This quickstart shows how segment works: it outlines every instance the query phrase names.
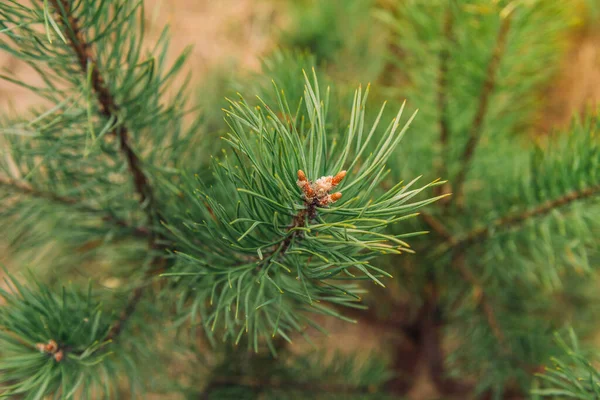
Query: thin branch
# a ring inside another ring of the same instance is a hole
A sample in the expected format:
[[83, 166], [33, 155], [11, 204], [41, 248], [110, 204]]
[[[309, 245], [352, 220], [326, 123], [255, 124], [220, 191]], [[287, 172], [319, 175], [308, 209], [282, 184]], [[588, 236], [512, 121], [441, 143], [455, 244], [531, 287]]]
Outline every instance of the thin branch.
[[[67, 197], [60, 196], [54, 193], [48, 192], [39, 191], [33, 188], [32, 186], [25, 182], [12, 179], [0, 176], [0, 185], [4, 186], [11, 190], [15, 191], [31, 196], [31, 197], [42, 198], [49, 200], [53, 202], [65, 205], [80, 205], [81, 201], [75, 198]], [[83, 206], [84, 208], [87, 206]]]
[[[78, 20], [72, 13], [70, 2], [66, 0], [49, 0], [59, 14], [68, 34], [69, 43], [77, 58], [80, 67], [83, 74], [91, 73], [91, 81], [92, 89], [97, 98], [102, 116], [108, 119], [117, 118], [120, 108], [108, 88], [98, 68], [96, 58], [79, 25]], [[129, 132], [126, 126], [120, 125], [110, 133], [118, 138], [121, 151], [126, 158], [129, 170], [133, 178], [136, 191], [140, 197], [139, 202], [148, 214], [150, 224], [154, 221], [155, 209], [153, 192], [148, 179], [141, 167], [140, 161], [129, 142]]]
[[[86, 39], [79, 25], [78, 20], [73, 14], [69, 0], [49, 0], [58, 14], [68, 34], [69, 43], [77, 58], [80, 67], [83, 74], [90, 74], [92, 89], [96, 96], [102, 116], [108, 119], [117, 118], [120, 108], [113, 95], [109, 90], [101, 74], [91, 45]], [[135, 189], [139, 197], [139, 203], [141, 207], [147, 214], [149, 226], [153, 226], [159, 215], [155, 203], [153, 191], [148, 179], [141, 166], [141, 162], [129, 142], [129, 132], [126, 126], [120, 125], [110, 133], [118, 139], [121, 151], [126, 159], [129, 170], [133, 178]], [[143, 287], [138, 287], [134, 291], [127, 305], [109, 331], [108, 338], [112, 341], [122, 330], [123, 326], [133, 313], [143, 294]], [[158, 249], [159, 235], [152, 230], [149, 239], [149, 249]], [[151, 262], [152, 265], [158, 264], [163, 257], [154, 257]], [[147, 276], [152, 276], [156, 274], [152, 269], [147, 271]]]
[[239, 377], [226, 377], [214, 377], [210, 383], [204, 390], [200, 396], [201, 399], [211, 399], [210, 394], [218, 389], [236, 386], [241, 386], [253, 389], [259, 393], [267, 389], [274, 390], [283, 390], [317, 394], [327, 393], [340, 394], [376, 394], [378, 392], [367, 386], [354, 386], [346, 384], [330, 383], [320, 383], [284, 381], [253, 378], [243, 376]]
[[451, 239], [446, 244], [446, 249], [455, 250], [464, 249], [474, 244], [481, 242], [487, 238], [498, 229], [511, 229], [523, 224], [530, 219], [545, 215], [558, 208], [563, 207], [573, 202], [590, 198], [595, 196], [600, 195], [600, 185], [596, 185], [579, 191], [574, 191], [556, 199], [547, 202], [535, 208], [520, 213], [512, 214], [498, 218], [488, 225], [483, 227], [476, 228], [457, 240]]
[[[496, 312], [485, 291], [483, 286], [479, 280], [466, 266], [464, 252], [455, 252], [452, 258], [451, 266], [458, 271], [464, 281], [470, 284], [474, 291], [478, 307], [480, 308], [493, 335], [497, 340], [503, 356], [512, 361], [514, 365], [533, 375], [543, 370], [543, 366], [537, 365], [529, 365], [520, 361], [507, 342], [506, 336], [498, 320]], [[506, 398], [520, 398], [520, 392], [516, 391]]]
[[501, 59], [504, 53], [511, 22], [511, 16], [507, 15], [502, 20], [497, 39], [490, 61], [488, 65], [483, 86], [475, 116], [469, 132], [469, 138], [464, 150], [461, 158], [462, 162], [461, 168], [454, 180], [454, 190], [456, 201], [460, 203], [462, 200], [463, 188], [466, 176], [477, 145], [481, 137], [481, 133], [483, 123], [488, 110], [489, 102], [497, 83], [496, 78]]
[[[447, 172], [446, 165], [449, 141], [450, 131], [448, 112], [448, 100], [447, 96], [448, 86], [448, 66], [450, 55], [449, 45], [453, 40], [453, 27], [454, 21], [451, 6], [451, 2], [449, 0], [444, 21], [444, 42], [439, 54], [439, 64], [438, 87], [437, 93], [440, 133], [441, 157], [438, 168], [439, 172], [438, 176], [445, 177]], [[436, 195], [443, 195], [451, 192], [450, 183], [445, 183], [444, 185], [435, 187]], [[441, 204], [447, 203], [450, 199], [443, 198]]]
[[[444, 26], [444, 44], [440, 50], [439, 59], [438, 95], [438, 106], [440, 130], [440, 140], [443, 152], [447, 149], [450, 130], [447, 112], [448, 63], [450, 56], [449, 45], [452, 41], [453, 25], [453, 18], [452, 11], [449, 5], [446, 11]], [[442, 164], [442, 169], [445, 167]]]
[[0, 185], [8, 189], [31, 197], [45, 199], [55, 203], [67, 206], [73, 206], [82, 211], [94, 214], [107, 214], [102, 216], [102, 220], [127, 229], [131, 230], [134, 236], [141, 237], [149, 237], [152, 233], [147, 227], [141, 226], [133, 226], [126, 221], [109, 214], [102, 210], [91, 207], [85, 204], [79, 199], [71, 197], [60, 196], [54, 193], [41, 191], [35, 189], [26, 182], [15, 180], [0, 176]]
[[439, 304], [439, 285], [432, 274], [424, 291], [424, 303], [420, 311], [418, 320], [419, 324], [421, 348], [420, 355], [426, 362], [430, 378], [437, 388], [439, 392], [448, 395], [460, 395], [465, 396], [472, 392], [472, 385], [453, 379], [448, 376], [445, 364], [445, 356], [444, 347], [442, 343], [442, 337], [444, 324], [442, 312]]
[[116, 339], [121, 332], [125, 324], [133, 314], [140, 300], [141, 300], [144, 289], [144, 287], [140, 286], [135, 288], [125, 307], [121, 312], [118, 318], [112, 325], [109, 330], [105, 339], [107, 341], [112, 341]]
[[421, 212], [420, 214], [424, 222], [435, 232], [445, 240], [448, 241], [454, 240], [452, 235], [445, 226], [442, 222], [432, 215], [426, 212]]
[[506, 340], [505, 335], [500, 326], [494, 310], [484, 290], [482, 285], [472, 272], [465, 266], [464, 253], [460, 252], [455, 252], [452, 258], [451, 266], [458, 271], [462, 278], [473, 287], [480, 307], [492, 332], [502, 347], [504, 351], [508, 352], [506, 345]]

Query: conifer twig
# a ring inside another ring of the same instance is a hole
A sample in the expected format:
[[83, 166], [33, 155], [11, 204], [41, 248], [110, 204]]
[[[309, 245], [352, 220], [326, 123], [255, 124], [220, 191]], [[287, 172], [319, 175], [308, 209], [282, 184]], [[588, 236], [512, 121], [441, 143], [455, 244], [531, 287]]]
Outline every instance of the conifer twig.
[[[54, 193], [36, 190], [32, 186], [25, 182], [15, 180], [0, 176], [0, 186], [4, 186], [10, 190], [36, 198], [42, 198], [52, 202], [68, 206], [76, 206], [77, 209], [94, 214], [101, 214], [106, 211], [87, 206], [82, 200], [72, 197], [60, 196]], [[143, 226], [133, 226], [124, 220], [108, 214], [102, 216], [102, 220], [116, 225], [123, 228], [130, 229], [135, 236], [142, 237], [148, 237], [151, 233], [147, 227]]]
[[[450, 131], [447, 109], [448, 101], [447, 97], [448, 83], [448, 65], [450, 56], [449, 45], [452, 41], [454, 20], [451, 8], [451, 0], [449, 0], [444, 21], [444, 43], [439, 54], [439, 64], [438, 87], [437, 95], [440, 131], [441, 159], [439, 162], [439, 176], [442, 177], [446, 176], [446, 158], [448, 150]], [[450, 183], [445, 183], [444, 185], [435, 187], [436, 195], [442, 195], [450, 192]], [[441, 199], [442, 204], [446, 204], [450, 198]]]
[[277, 390], [286, 390], [297, 391], [307, 393], [360, 394], [374, 393], [373, 388], [366, 386], [353, 386], [345, 384], [331, 383], [320, 383], [283, 381], [244, 377], [227, 376], [229, 377], [214, 377], [202, 393], [200, 399], [211, 399], [210, 395], [217, 389], [235, 386], [241, 386], [254, 389], [259, 392], [266, 389]]
[[[111, 92], [109, 91], [97, 65], [96, 58], [79, 25], [77, 19], [73, 14], [68, 0], [50, 0], [50, 2], [61, 17], [66, 29], [70, 46], [76, 55], [82, 73], [87, 74], [90, 68], [92, 90], [97, 98], [102, 116], [106, 118], [117, 117], [120, 108]], [[122, 124], [110, 133], [118, 139], [121, 151], [127, 160], [128, 167], [133, 178], [136, 191], [140, 197], [139, 201], [148, 214], [150, 223], [153, 222], [156, 211], [154, 205], [154, 199], [153, 192], [148, 179], [141, 167], [139, 158], [129, 143], [129, 129]]]
[[465, 266], [464, 259], [464, 253], [460, 252], [455, 252], [452, 258], [451, 264], [459, 273], [463, 279], [473, 287], [479, 305], [493, 334], [501, 345], [504, 351], [508, 351], [505, 345], [505, 337], [504, 333], [501, 329], [497, 318], [495, 312], [486, 295], [482, 285], [472, 272]]
[[501, 217], [493, 221], [488, 225], [474, 229], [462, 237], [457, 239], [450, 239], [446, 244], [448, 250], [455, 250], [464, 249], [489, 237], [497, 228], [508, 229], [513, 228], [522, 224], [530, 219], [548, 214], [553, 210], [567, 205], [573, 202], [586, 199], [595, 196], [600, 195], [600, 185], [596, 185], [577, 191], [573, 191], [565, 195], [534, 208], [519, 213], [511, 214]]
[[481, 136], [483, 123], [488, 110], [489, 102], [496, 86], [497, 73], [501, 59], [504, 53], [510, 28], [511, 18], [510, 14], [502, 18], [502, 19], [495, 46], [489, 63], [486, 71], [485, 78], [474, 119], [469, 131], [468, 140], [461, 158], [461, 168], [454, 180], [454, 190], [456, 201], [461, 203], [466, 175], [473, 157], [477, 145]]
[[[87, 41], [80, 27], [77, 19], [73, 14], [68, 0], [48, 0], [59, 15], [68, 35], [69, 43], [77, 58], [82, 74], [90, 74], [92, 90], [95, 94], [100, 107], [101, 114], [107, 119], [116, 118], [120, 108], [113, 95], [109, 90], [98, 68], [91, 44]], [[129, 139], [129, 131], [126, 126], [122, 125], [113, 130], [111, 134], [116, 137], [120, 145], [120, 149], [126, 159], [128, 168], [133, 178], [135, 189], [139, 197], [139, 203], [146, 213], [148, 218], [148, 224], [152, 227], [159, 214], [156, 208], [153, 191], [148, 179], [141, 166], [140, 160], [130, 144]], [[135, 289], [127, 305], [109, 331], [106, 339], [113, 340], [122, 331], [122, 327], [131, 316], [140, 300], [143, 292], [143, 286]], [[156, 249], [159, 236], [153, 231], [149, 238], [149, 249]], [[156, 265], [162, 257], [154, 257], [150, 265]], [[147, 272], [148, 277], [156, 273], [152, 269]]]
[[105, 341], [113, 341], [121, 332], [125, 324], [129, 319], [134, 312], [138, 304], [142, 297], [144, 287], [139, 286], [134, 289], [132, 294], [129, 299], [125, 307], [121, 312], [118, 318], [111, 326], [106, 336]]
[[448, 230], [443, 223], [436, 218], [432, 215], [426, 212], [419, 212], [424, 222], [435, 232], [442, 237], [445, 241], [450, 241], [454, 240], [453, 236]]
[[[452, 41], [453, 21], [452, 11], [448, 5], [445, 16], [444, 29], [444, 45], [440, 51], [439, 58], [438, 94], [438, 107], [440, 131], [440, 140], [443, 151], [447, 150], [450, 130], [449, 123], [447, 116], [447, 96], [448, 74], [448, 63], [450, 55], [448, 44]], [[440, 168], [444, 169], [443, 162]]]
[[31, 197], [42, 198], [49, 200], [53, 202], [58, 203], [65, 205], [75, 205], [80, 203], [80, 200], [75, 198], [71, 197], [60, 196], [54, 193], [49, 192], [45, 192], [34, 189], [31, 185], [25, 182], [12, 179], [0, 176], [0, 185], [5, 187], [11, 190], [15, 191], [31, 196]]
[[444, 323], [439, 300], [439, 286], [432, 274], [424, 292], [424, 303], [419, 313], [418, 326], [420, 336], [422, 356], [426, 362], [430, 377], [433, 382], [441, 393], [457, 395], [461, 394], [464, 396], [470, 392], [471, 386], [462, 382], [453, 379], [447, 375], [445, 364], [445, 355], [442, 340], [443, 325]]

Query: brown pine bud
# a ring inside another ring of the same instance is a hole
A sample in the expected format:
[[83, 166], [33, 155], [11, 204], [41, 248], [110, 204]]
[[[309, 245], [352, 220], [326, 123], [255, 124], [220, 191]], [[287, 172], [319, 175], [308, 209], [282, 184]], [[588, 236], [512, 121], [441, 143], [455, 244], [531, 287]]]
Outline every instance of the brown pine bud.
[[297, 174], [299, 182], [303, 182], [307, 181], [306, 175], [305, 174], [302, 170], [298, 170]]
[[63, 360], [64, 356], [64, 354], [62, 350], [58, 350], [53, 356], [56, 362], [61, 362]]
[[308, 184], [306, 184], [304, 188], [304, 192], [307, 198], [311, 198], [315, 197], [315, 193], [312, 187]]
[[340, 172], [333, 177], [332, 182], [333, 186], [335, 186], [339, 184], [344, 178], [346, 175], [346, 171], [344, 170]]
[[46, 346], [45, 347], [45, 351], [48, 353], [53, 353], [57, 352], [58, 348], [58, 344], [54, 340], [50, 340]]
[[44, 353], [46, 348], [46, 345], [42, 343], [37, 343], [35, 346], [40, 352]]
[[330, 196], [331, 200], [331, 202], [335, 202], [339, 200], [342, 196], [342, 193], [340, 192], [336, 192]]

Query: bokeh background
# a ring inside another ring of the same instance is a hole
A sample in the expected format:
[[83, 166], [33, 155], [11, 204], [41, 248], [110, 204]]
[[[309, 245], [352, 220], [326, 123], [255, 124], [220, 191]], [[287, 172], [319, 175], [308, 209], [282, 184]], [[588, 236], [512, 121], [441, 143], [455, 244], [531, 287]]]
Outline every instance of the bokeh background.
[[[288, 47], [305, 47], [320, 57], [332, 48], [349, 46], [349, 42], [355, 41], [358, 48], [341, 50], [365, 56], [358, 60], [361, 64], [374, 64], [371, 68], [378, 68], [377, 61], [369, 57], [369, 49], [387, 45], [388, 41], [384, 30], [378, 30], [372, 15], [364, 14], [364, 10], [371, 10], [386, 5], [388, 0], [235, 0], [145, 0], [147, 11], [147, 41], [150, 46], [158, 37], [167, 23], [172, 36], [170, 54], [172, 60], [188, 46], [193, 46], [187, 67], [192, 71], [193, 83], [210, 88], [215, 85], [215, 78], [230, 74], [242, 79], [249, 74], [261, 72], [261, 60], [276, 49]], [[543, 117], [542, 132], [567, 124], [574, 112], [582, 112], [586, 107], [600, 102], [600, 0], [576, 0], [564, 2], [565, 6], [573, 9], [572, 28], [567, 38], [568, 48], [554, 84], [546, 96], [549, 100]], [[5, 81], [0, 81], [0, 107], [21, 110], [39, 102], [38, 98], [25, 89]], [[0, 69], [11, 71], [24, 80], [33, 81], [38, 77], [24, 65], [8, 54], [2, 53], [0, 57]], [[357, 65], [348, 65], [347, 75], [351, 75]], [[352, 34], [353, 40], [335, 38]]]

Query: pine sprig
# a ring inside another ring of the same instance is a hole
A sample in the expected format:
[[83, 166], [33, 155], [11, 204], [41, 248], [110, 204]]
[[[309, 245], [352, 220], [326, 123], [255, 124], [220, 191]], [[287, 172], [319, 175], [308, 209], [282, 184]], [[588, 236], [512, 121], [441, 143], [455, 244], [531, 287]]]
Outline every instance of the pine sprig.
[[571, 329], [568, 333], [568, 341], [563, 337], [556, 335], [556, 340], [562, 351], [560, 356], [552, 357], [552, 366], [548, 366], [543, 373], [538, 374], [539, 381], [532, 391], [532, 395], [536, 398], [569, 399], [590, 400], [600, 398], [600, 373], [590, 360], [596, 358], [596, 355], [591, 355], [581, 349], [575, 334]]
[[0, 350], [0, 385], [2, 396], [16, 396], [23, 395], [25, 399], [39, 399], [50, 393], [54, 393], [55, 398], [67, 399], [74, 398], [91, 398], [97, 395], [111, 396], [116, 389], [101, 382], [106, 379], [117, 380], [122, 371], [118, 366], [119, 361], [108, 349], [108, 342], [105, 338], [109, 328], [110, 316], [103, 312], [102, 308], [90, 291], [84, 295], [70, 288], [63, 288], [62, 293], [57, 295], [44, 286], [32, 280], [28, 285], [23, 285], [13, 278], [6, 282], [10, 290], [0, 290], [1, 300], [5, 303], [0, 309], [0, 339], [2, 343]]
[[382, 110], [371, 129], [364, 126], [367, 91], [358, 90], [355, 94], [349, 127], [339, 144], [332, 145], [326, 128], [327, 114], [327, 91], [323, 100], [315, 75], [313, 81], [305, 80], [305, 113], [292, 113], [285, 98], [278, 92], [278, 108], [267, 105], [252, 107], [242, 99], [231, 103], [231, 109], [227, 111], [231, 133], [226, 139], [233, 151], [215, 164], [216, 185], [227, 190], [217, 192], [214, 187], [197, 189], [193, 183], [185, 191], [193, 202], [187, 216], [177, 224], [167, 225], [181, 246], [177, 250], [178, 268], [166, 275], [175, 276], [193, 291], [189, 311], [193, 321], [199, 312], [203, 325], [210, 338], [218, 325], [225, 329], [225, 336], [239, 342], [245, 332], [250, 335], [249, 344], [257, 351], [259, 338], [280, 335], [287, 339], [290, 331], [302, 332], [305, 324], [313, 324], [306, 316], [295, 311], [304, 310], [344, 317], [324, 304], [358, 307], [362, 289], [347, 281], [368, 279], [381, 286], [388, 273], [372, 264], [371, 260], [378, 254], [396, 254], [412, 251], [404, 239], [420, 232], [390, 235], [384, 231], [385, 227], [415, 215], [416, 209], [432, 202], [438, 198], [410, 202], [412, 198], [439, 181], [413, 190], [416, 180], [406, 184], [399, 183], [383, 193], [379, 193], [379, 184], [386, 173], [385, 163], [404, 134], [412, 118], [400, 129], [401, 110], [372, 149]]
[[[399, 150], [401, 162], [392, 172], [409, 174], [423, 165], [434, 165], [433, 173], [446, 173], [451, 186], [439, 187], [439, 194], [455, 192], [446, 206], [426, 208], [417, 230], [425, 226], [434, 233], [413, 244], [418, 253], [432, 252], [400, 269], [400, 285], [410, 299], [405, 306], [418, 316], [408, 330], [412, 331], [428, 364], [431, 378], [442, 393], [459, 395], [480, 390], [500, 394], [511, 388], [507, 382], [517, 381], [525, 388], [553, 346], [549, 333], [561, 325], [561, 320], [554, 315], [552, 297], [567, 275], [593, 271], [591, 264], [597, 259], [597, 246], [585, 237], [594, 237], [597, 193], [594, 168], [597, 139], [591, 137], [596, 128], [594, 122], [570, 129], [572, 146], [556, 145], [530, 156], [516, 134], [531, 128], [534, 115], [544, 105], [538, 94], [549, 85], [561, 52], [568, 11], [546, 2], [523, 2], [449, 1], [394, 2], [376, 14], [389, 26], [392, 33], [389, 70], [398, 85], [390, 91], [420, 107], [420, 118], [414, 123], [421, 134]], [[459, 345], [447, 356], [440, 338], [447, 331]], [[461, 377], [472, 372], [479, 376], [476, 387], [447, 376]], [[402, 347], [397, 358], [404, 357]]]

